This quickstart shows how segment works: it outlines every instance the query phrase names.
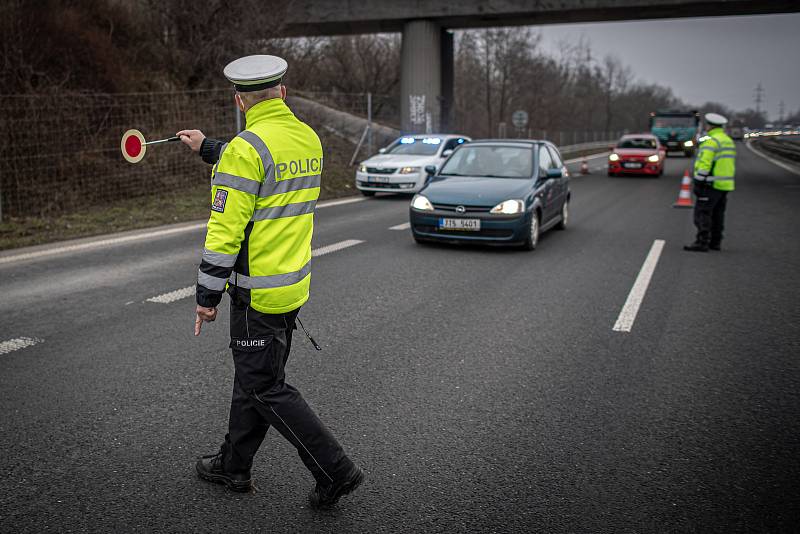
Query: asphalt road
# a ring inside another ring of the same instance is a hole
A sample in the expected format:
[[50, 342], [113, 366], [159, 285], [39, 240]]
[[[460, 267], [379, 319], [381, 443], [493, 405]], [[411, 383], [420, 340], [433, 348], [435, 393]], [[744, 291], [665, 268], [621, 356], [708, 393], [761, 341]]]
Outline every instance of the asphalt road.
[[[291, 447], [271, 430], [253, 466], [259, 492], [240, 496], [195, 478], [195, 456], [215, 452], [225, 431], [232, 373], [227, 334], [227, 302], [218, 321], [193, 338], [193, 297], [166, 302], [146, 300], [193, 285], [204, 233], [197, 229], [78, 248], [14, 261], [0, 255], [0, 508], [0, 532], [84, 531], [123, 532], [791, 532], [800, 524], [800, 280], [800, 177], [739, 147], [737, 191], [730, 196], [727, 235], [722, 253], [692, 254], [681, 249], [693, 236], [690, 210], [672, 209], [687, 159], [672, 157], [662, 178], [607, 178], [597, 158], [591, 175], [573, 177], [570, 228], [545, 234], [535, 252], [489, 248], [415, 245], [408, 230], [389, 229], [407, 221], [408, 198], [382, 197], [317, 210], [315, 248], [352, 240], [363, 241], [315, 259], [311, 298], [300, 316], [324, 349], [318, 354], [299, 336], [286, 373], [369, 476], [367, 482], [330, 512], [310, 511], [304, 499], [313, 482]], [[612, 330], [654, 240], [666, 241], [630, 332]]]

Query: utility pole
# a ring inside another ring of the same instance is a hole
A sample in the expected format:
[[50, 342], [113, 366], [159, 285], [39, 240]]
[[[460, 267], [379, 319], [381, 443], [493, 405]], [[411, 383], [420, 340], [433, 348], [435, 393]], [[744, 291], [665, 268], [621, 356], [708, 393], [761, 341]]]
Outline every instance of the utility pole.
[[754, 91], [754, 100], [756, 107], [756, 111], [759, 115], [761, 112], [761, 104], [763, 101], [763, 96], [764, 90], [760, 81]]
[[779, 121], [782, 126], [784, 122], [784, 117], [785, 107], [784, 102], [782, 99], [779, 104]]

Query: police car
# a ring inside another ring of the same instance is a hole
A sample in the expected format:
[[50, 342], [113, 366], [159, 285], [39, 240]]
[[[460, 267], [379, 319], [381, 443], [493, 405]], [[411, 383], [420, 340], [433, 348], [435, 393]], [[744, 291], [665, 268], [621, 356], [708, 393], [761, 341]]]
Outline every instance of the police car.
[[471, 140], [468, 136], [441, 134], [401, 136], [385, 148], [380, 149], [378, 154], [362, 162], [356, 171], [356, 187], [366, 196], [373, 196], [376, 192], [413, 193], [417, 192], [425, 186], [430, 176], [425, 171], [426, 166], [435, 166], [438, 171], [455, 148]]

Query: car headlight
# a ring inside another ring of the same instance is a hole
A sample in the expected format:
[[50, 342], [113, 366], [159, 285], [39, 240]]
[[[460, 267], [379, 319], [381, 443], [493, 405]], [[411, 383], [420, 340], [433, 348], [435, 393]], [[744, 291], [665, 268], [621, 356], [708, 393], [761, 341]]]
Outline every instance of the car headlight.
[[367, 168], [366, 165], [362, 164], [358, 167], [359, 172], [365, 173], [367, 172]]
[[614, 153], [613, 153], [609, 155], [609, 160], [612, 161], [617, 161], [620, 159], [618, 154]]
[[518, 214], [524, 212], [525, 206], [524, 202], [521, 200], [507, 200], [497, 205], [490, 210], [490, 213], [507, 214]]
[[410, 174], [419, 172], [420, 168], [421, 167], [403, 167], [399, 169], [398, 173], [401, 174]]
[[423, 211], [433, 211], [434, 209], [431, 203], [425, 196], [417, 194], [413, 198], [411, 203], [411, 207], [418, 210]]
[[656, 154], [650, 156], [646, 159], [650, 162], [658, 162], [659, 160], [659, 156]]
[[694, 144], [692, 140], [688, 140], [684, 142], [684, 146], [688, 147], [692, 147]]

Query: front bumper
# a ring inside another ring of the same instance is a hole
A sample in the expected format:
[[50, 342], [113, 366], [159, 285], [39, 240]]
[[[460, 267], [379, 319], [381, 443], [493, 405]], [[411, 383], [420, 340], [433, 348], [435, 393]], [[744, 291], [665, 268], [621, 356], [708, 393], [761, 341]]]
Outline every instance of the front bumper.
[[[503, 243], [513, 244], [524, 242], [527, 237], [531, 213], [526, 213], [518, 215], [504, 215], [484, 213], [476, 214], [457, 214], [450, 211], [421, 211], [410, 208], [410, 224], [413, 235], [418, 239], [448, 242], [470, 242]], [[439, 221], [443, 218], [466, 219], [480, 219], [481, 231], [469, 231], [461, 230], [439, 229]]]
[[[428, 177], [422, 173], [403, 174], [371, 175], [357, 171], [355, 183], [357, 189], [365, 191], [397, 193], [415, 193], [420, 191], [425, 185]], [[381, 181], [375, 181], [376, 178]]]
[[609, 172], [616, 174], [659, 174], [662, 166], [662, 162], [655, 162], [657, 163], [647, 162], [640, 168], [627, 168], [622, 165], [624, 161], [609, 162], [608, 167]]

